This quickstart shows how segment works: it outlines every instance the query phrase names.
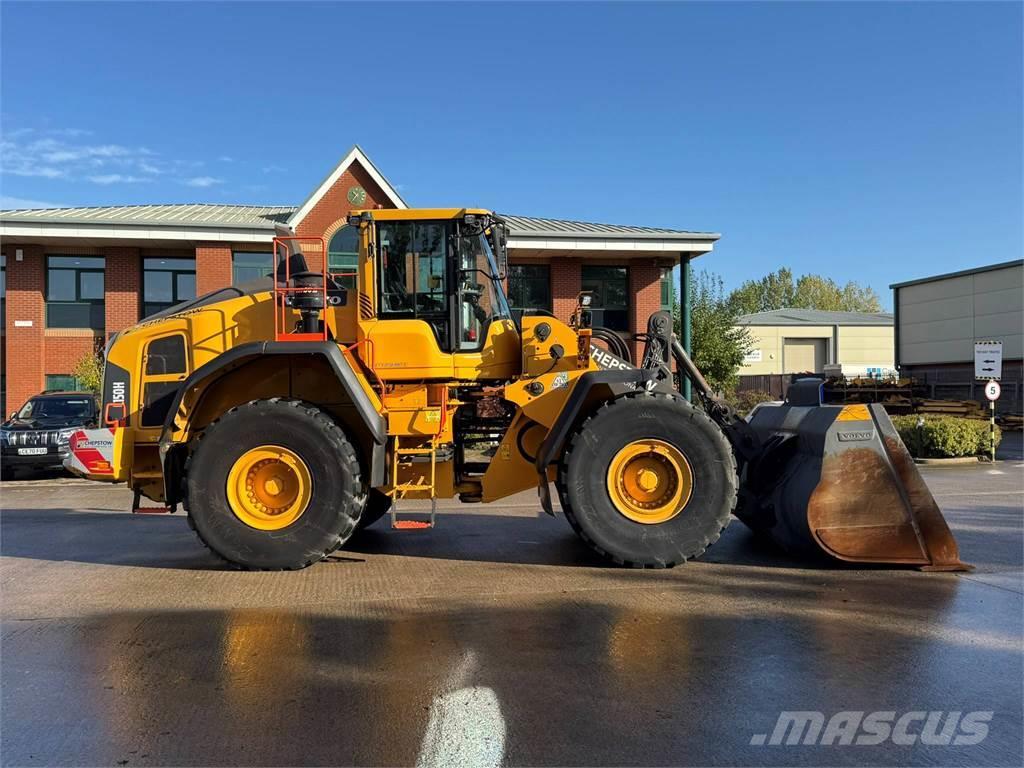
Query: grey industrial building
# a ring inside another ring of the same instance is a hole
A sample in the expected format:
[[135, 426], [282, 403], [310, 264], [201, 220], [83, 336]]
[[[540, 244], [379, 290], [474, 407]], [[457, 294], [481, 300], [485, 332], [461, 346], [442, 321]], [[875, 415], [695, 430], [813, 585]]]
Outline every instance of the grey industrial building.
[[893, 284], [895, 319], [895, 362], [902, 376], [910, 376], [927, 387], [932, 398], [972, 399], [984, 402], [983, 382], [974, 379], [974, 342], [979, 341], [1001, 341], [1003, 346], [1002, 395], [996, 406], [1000, 412], [1020, 413], [1022, 409], [1022, 381], [1024, 377], [1024, 258], [1011, 261]]

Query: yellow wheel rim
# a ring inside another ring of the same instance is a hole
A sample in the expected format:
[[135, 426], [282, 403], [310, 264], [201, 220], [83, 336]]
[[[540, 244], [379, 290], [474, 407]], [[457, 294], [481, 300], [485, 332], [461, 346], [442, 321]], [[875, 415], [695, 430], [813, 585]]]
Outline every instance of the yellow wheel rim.
[[672, 519], [684, 509], [690, 499], [693, 488], [693, 472], [683, 453], [669, 443], [653, 438], [631, 442], [618, 451], [611, 461], [607, 477], [607, 488], [613, 504], [622, 515], [633, 521], [644, 524], [658, 524]]
[[229, 473], [226, 490], [229, 504], [236, 517], [247, 525], [260, 530], [278, 530], [294, 523], [304, 512], [310, 500], [312, 489], [312, 478], [307, 466], [295, 452], [281, 446], [265, 445], [247, 451], [236, 460]]

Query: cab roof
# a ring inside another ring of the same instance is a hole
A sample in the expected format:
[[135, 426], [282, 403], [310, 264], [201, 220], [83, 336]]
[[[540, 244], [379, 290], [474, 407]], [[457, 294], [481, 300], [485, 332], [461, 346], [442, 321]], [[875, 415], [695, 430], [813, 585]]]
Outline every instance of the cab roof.
[[369, 214], [376, 220], [394, 221], [399, 220], [452, 220], [462, 218], [467, 214], [482, 215], [494, 215], [490, 210], [477, 208], [407, 208], [405, 209], [372, 209], [352, 210], [349, 216], [361, 215], [365, 213]]

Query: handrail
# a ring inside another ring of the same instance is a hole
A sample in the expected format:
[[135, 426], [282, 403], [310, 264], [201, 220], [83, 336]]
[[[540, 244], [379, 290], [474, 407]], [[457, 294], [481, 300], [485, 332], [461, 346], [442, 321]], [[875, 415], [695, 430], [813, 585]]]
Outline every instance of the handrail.
[[[287, 247], [287, 243], [304, 241], [320, 243], [320, 253], [326, 258], [326, 242], [324, 237], [294, 236], [278, 236], [273, 239], [274, 271], [274, 332], [276, 341], [325, 341], [329, 338], [325, 312], [328, 305], [327, 294], [327, 285], [328, 277], [325, 264], [320, 286], [288, 286], [292, 278], [290, 271], [290, 259], [285, 257], [283, 280], [279, 280], [277, 258], [280, 247]], [[286, 303], [287, 296], [295, 294], [311, 294], [318, 293], [322, 296], [322, 318], [320, 331], [315, 333], [288, 330], [287, 321], [289, 308]]]

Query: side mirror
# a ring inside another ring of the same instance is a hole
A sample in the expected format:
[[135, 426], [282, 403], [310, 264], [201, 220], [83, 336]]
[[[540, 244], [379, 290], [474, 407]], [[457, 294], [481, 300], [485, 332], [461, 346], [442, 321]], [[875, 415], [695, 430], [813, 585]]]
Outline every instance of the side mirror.
[[13, 419], [12, 420], [17, 417], [17, 412], [15, 411], [10, 413], [9, 419]]
[[502, 225], [497, 227], [497, 239], [498, 243], [497, 264], [499, 273], [497, 277], [501, 280], [506, 280], [508, 275], [507, 231], [506, 226]]

